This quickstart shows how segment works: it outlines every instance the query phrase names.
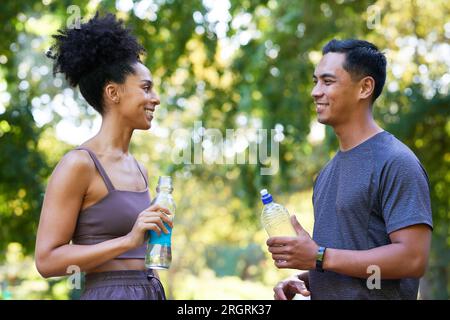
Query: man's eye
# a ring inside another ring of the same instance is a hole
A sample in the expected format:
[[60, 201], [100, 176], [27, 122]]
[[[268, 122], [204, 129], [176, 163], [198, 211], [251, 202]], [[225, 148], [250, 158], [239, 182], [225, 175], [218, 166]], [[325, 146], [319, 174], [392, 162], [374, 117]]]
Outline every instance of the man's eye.
[[151, 87], [147, 86], [143, 88], [145, 89], [144, 90], [147, 92], [151, 89], [149, 88]]

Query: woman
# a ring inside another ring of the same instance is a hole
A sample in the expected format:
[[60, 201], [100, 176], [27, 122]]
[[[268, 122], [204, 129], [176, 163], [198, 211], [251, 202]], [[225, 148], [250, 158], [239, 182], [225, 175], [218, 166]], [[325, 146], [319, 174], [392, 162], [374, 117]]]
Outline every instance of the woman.
[[147, 171], [127, 152], [134, 129], [146, 130], [150, 128], [156, 106], [161, 102], [154, 91], [151, 73], [140, 61], [139, 56], [145, 50], [115, 16], [111, 14], [101, 17], [97, 15], [76, 29], [61, 30], [54, 37], [56, 42], [48, 56], [54, 60], [54, 72], [62, 72], [73, 87], [78, 85], [82, 96], [102, 115], [102, 125], [98, 134], [64, 156], [51, 175], [44, 199], [36, 242], [36, 267], [43, 277], [65, 276], [69, 267], [76, 266], [86, 273], [86, 283], [81, 299], [165, 299], [164, 290], [155, 271], [145, 269], [144, 260], [146, 247], [145, 238], [148, 230], [168, 233], [163, 221], [172, 227], [172, 221], [165, 215], [170, 213], [167, 209], [150, 205]]

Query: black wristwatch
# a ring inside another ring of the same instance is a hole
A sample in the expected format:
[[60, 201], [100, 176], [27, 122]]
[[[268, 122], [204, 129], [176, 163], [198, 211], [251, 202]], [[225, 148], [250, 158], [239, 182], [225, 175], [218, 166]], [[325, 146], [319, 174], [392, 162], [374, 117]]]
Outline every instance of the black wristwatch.
[[316, 271], [323, 272], [324, 272], [323, 266], [323, 262], [324, 256], [326, 249], [326, 247], [323, 247], [319, 246], [316, 257]]

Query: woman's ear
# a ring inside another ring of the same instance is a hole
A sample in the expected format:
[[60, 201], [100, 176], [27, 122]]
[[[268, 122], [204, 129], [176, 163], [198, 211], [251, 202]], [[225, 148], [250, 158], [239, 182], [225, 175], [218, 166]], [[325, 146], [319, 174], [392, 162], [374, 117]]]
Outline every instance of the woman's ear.
[[108, 83], [105, 88], [104, 92], [105, 94], [105, 98], [112, 103], [116, 104], [120, 103], [119, 85], [115, 83]]
[[372, 76], [368, 76], [361, 79], [360, 82], [361, 87], [360, 88], [360, 95], [359, 93], [360, 99], [366, 99], [370, 97], [373, 93], [375, 86], [375, 81]]

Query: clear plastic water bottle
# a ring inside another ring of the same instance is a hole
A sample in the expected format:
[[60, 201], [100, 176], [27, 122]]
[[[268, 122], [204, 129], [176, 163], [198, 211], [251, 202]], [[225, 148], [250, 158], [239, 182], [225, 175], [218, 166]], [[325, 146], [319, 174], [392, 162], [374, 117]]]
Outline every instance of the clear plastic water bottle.
[[[149, 241], [148, 239], [145, 261], [145, 266], [150, 269], [167, 269], [170, 267], [172, 259], [171, 244], [171, 239], [172, 229], [165, 222], [164, 225], [170, 233], [166, 234], [162, 230], [160, 236], [154, 231], [150, 230]], [[172, 180], [170, 176], [160, 176], [156, 190], [157, 191], [157, 195], [152, 202], [152, 205], [157, 204], [162, 207], [167, 208], [173, 215], [169, 217], [173, 220], [176, 208], [175, 202], [172, 196], [173, 187], [172, 186]]]
[[281, 205], [274, 202], [273, 201], [272, 195], [268, 193], [267, 188], [260, 191], [262, 201], [264, 205], [261, 216], [261, 221], [263, 226], [270, 237], [279, 236], [295, 236], [297, 235], [291, 223], [290, 219], [290, 215], [287, 209]]

